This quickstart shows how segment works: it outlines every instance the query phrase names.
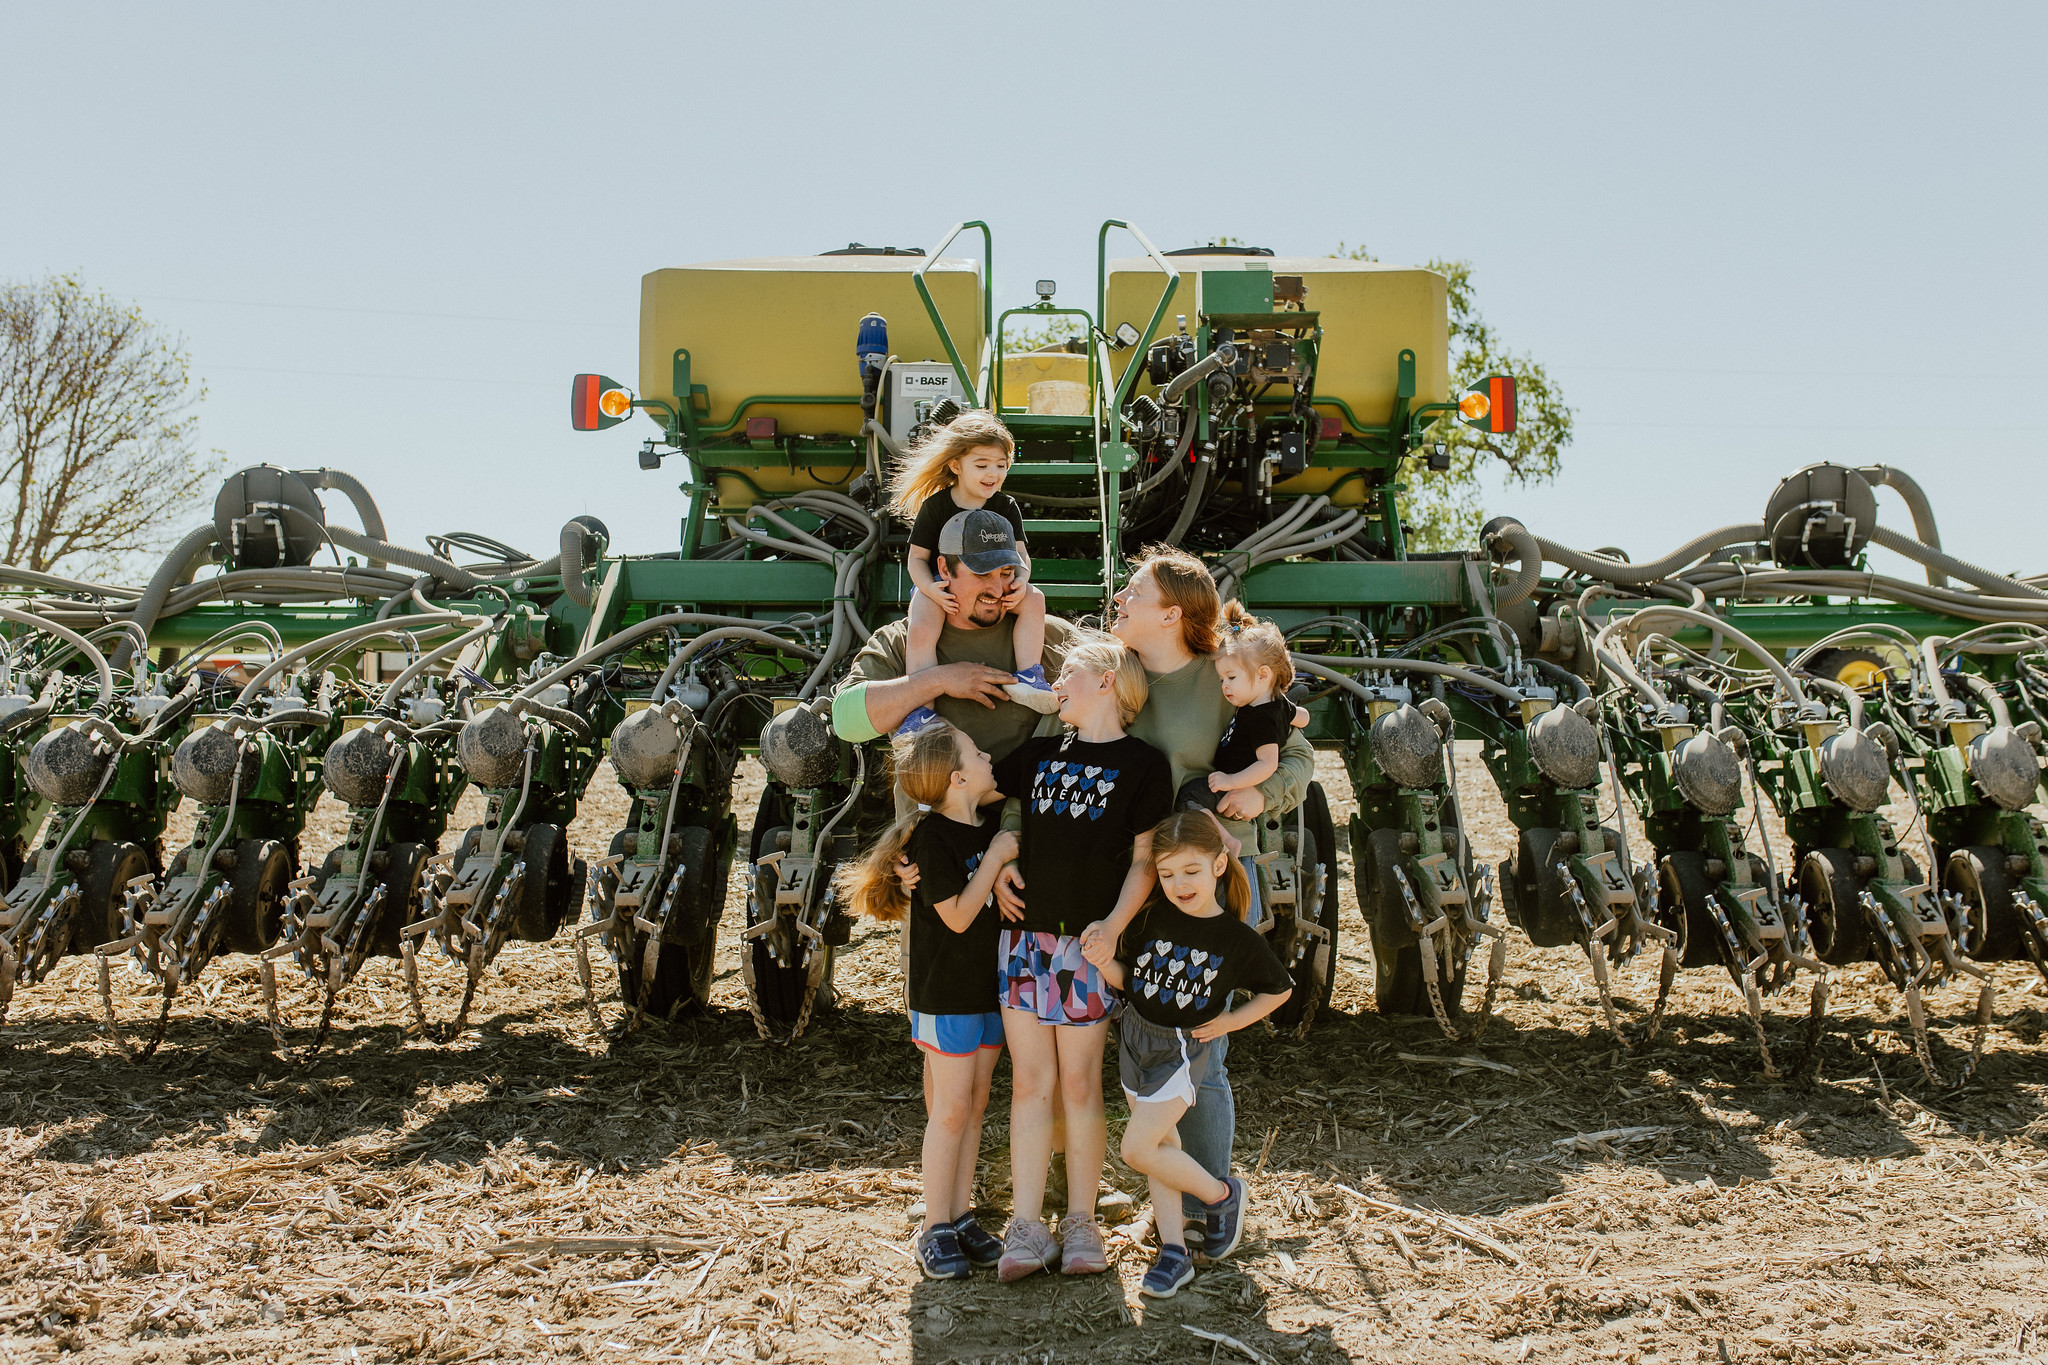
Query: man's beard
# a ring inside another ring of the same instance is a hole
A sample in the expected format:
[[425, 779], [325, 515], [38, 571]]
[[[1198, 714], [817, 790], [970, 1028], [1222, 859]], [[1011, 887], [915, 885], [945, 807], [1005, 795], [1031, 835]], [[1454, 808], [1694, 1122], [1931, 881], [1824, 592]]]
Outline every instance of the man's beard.
[[969, 619], [979, 626], [990, 626], [998, 623], [1004, 614], [1000, 598], [982, 598], [976, 600], [969, 610]]

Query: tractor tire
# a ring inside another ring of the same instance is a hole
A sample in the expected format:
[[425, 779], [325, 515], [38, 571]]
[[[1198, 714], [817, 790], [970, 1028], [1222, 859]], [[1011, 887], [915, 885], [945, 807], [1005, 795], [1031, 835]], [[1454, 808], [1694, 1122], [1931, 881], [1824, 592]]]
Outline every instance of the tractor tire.
[[1680, 935], [1680, 965], [1686, 969], [1727, 964], [1728, 955], [1708, 904], [1713, 888], [1705, 870], [1705, 855], [1695, 851], [1679, 851], [1667, 855], [1659, 861], [1660, 880], [1656, 922]]
[[[716, 929], [726, 889], [726, 871], [722, 862], [715, 866], [716, 842], [711, 831], [693, 825], [676, 831], [677, 860], [685, 871], [668, 918], [671, 933], [660, 947], [654, 978], [647, 993], [646, 1012], [668, 1019], [681, 1011], [700, 1012], [707, 1006], [716, 952]], [[620, 970], [627, 1001], [638, 999], [642, 955], [634, 952]]]
[[1866, 691], [1883, 683], [1890, 668], [1881, 656], [1867, 649], [1831, 648], [1822, 651], [1809, 660], [1803, 670], [1817, 677], [1845, 685], [1859, 691]]
[[521, 856], [526, 868], [519, 904], [513, 916], [512, 936], [522, 941], [543, 942], [552, 938], [565, 920], [573, 916], [582, 885], [584, 867], [581, 859], [571, 862], [566, 831], [560, 826], [542, 821], [527, 827]]

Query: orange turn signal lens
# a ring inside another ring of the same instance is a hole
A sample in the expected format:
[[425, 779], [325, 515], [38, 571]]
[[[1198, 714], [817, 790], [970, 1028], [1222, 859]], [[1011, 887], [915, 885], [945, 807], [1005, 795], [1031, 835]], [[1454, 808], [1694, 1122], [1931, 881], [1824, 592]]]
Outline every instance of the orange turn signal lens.
[[1463, 394], [1458, 401], [1458, 410], [1465, 421], [1475, 423], [1485, 420], [1491, 410], [1491, 403], [1485, 393], [1475, 390]]
[[598, 401], [598, 409], [605, 417], [622, 418], [630, 414], [632, 406], [632, 395], [624, 389], [608, 389], [601, 394]]

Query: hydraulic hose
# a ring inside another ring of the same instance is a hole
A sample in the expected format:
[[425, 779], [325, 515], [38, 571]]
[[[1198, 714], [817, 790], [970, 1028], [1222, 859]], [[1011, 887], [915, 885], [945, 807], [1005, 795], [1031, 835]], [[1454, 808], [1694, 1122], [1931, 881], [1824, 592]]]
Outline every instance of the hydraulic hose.
[[[315, 490], [331, 490], [343, 492], [354, 506], [366, 537], [380, 541], [388, 540], [388, 534], [379, 509], [366, 487], [358, 480], [343, 471], [321, 468], [322, 469], [293, 471]], [[381, 563], [373, 558], [371, 567], [382, 567]]]
[[[611, 635], [521, 689], [518, 696], [533, 697], [546, 688], [571, 676], [577, 671], [650, 635], [674, 626], [701, 624], [712, 622], [733, 623], [735, 618], [686, 612], [676, 612], [648, 618]], [[815, 653], [764, 632], [758, 632], [779, 648], [789, 648], [815, 657]], [[743, 623], [751, 630], [754, 623]]]
[[1235, 347], [1227, 342], [1221, 344], [1170, 381], [1161, 392], [1159, 402], [1164, 406], [1177, 402], [1186, 391], [1219, 369], [1234, 363], [1236, 356]]
[[472, 573], [450, 562], [427, 553], [393, 545], [381, 538], [330, 525], [325, 528], [325, 535], [336, 544], [370, 556], [372, 568], [382, 567], [384, 563], [396, 564], [433, 577], [461, 591], [474, 591], [481, 582]]
[[708, 630], [686, 642], [670, 661], [651, 694], [657, 700], [664, 697], [683, 665], [706, 645], [725, 639], [747, 639], [815, 662], [821, 657], [817, 652], [797, 643], [751, 627], [728, 626]]
[[50, 633], [77, 649], [93, 666], [97, 674], [101, 707], [111, 707], [115, 699], [113, 671], [108, 659], [87, 639], [73, 630], [28, 613], [0, 606], [0, 618], [12, 622]]
[[1981, 675], [1965, 672], [1958, 675], [1964, 687], [1975, 695], [1979, 701], [1991, 711], [1994, 726], [2008, 728], [2011, 724], [2009, 708], [1992, 683]]
[[1849, 726], [1852, 731], [1861, 733], [1863, 726], [1864, 704], [1862, 697], [1855, 688], [1831, 679], [1813, 677], [1808, 679], [1809, 684], [1845, 702], [1849, 710]]
[[1312, 655], [1294, 653], [1290, 655], [1297, 667], [1314, 675], [1346, 686], [1369, 699], [1373, 699], [1367, 689], [1336, 667], [1421, 673], [1450, 678], [1491, 692], [1509, 702], [1518, 704], [1525, 699], [1521, 694], [1505, 684], [1469, 669], [1436, 661], [1402, 658]]
[[1569, 685], [1573, 690], [1575, 702], [1584, 700], [1592, 696], [1591, 688], [1585, 680], [1562, 666], [1540, 658], [1530, 658], [1528, 661], [1538, 673], [1550, 677], [1555, 681]]
[[1196, 464], [1183, 505], [1172, 527], [1164, 538], [1163, 544], [1176, 547], [1188, 529], [1203, 503], [1211, 462], [1209, 454], [1205, 451]]
[[1518, 561], [1517, 577], [1497, 595], [1496, 611], [1519, 604], [1533, 594], [1540, 580], [1543, 555], [1536, 538], [1516, 519], [1501, 516], [1488, 522], [1481, 532], [1481, 540], [1490, 550], [1496, 540], [1507, 546], [1508, 555]]
[[[336, 632], [290, 649], [272, 661], [256, 674], [237, 696], [235, 706], [240, 709], [252, 703], [267, 683], [295, 661], [321, 649], [335, 649], [357, 641], [388, 633], [393, 629], [391, 622], [371, 621]], [[407, 629], [471, 622], [476, 619], [454, 612], [441, 612], [403, 618]]]
[[583, 578], [590, 559], [585, 552], [585, 540], [600, 537], [608, 541], [608, 529], [596, 517], [580, 515], [563, 524], [560, 534], [559, 568], [564, 592], [574, 603], [587, 609], [593, 606], [595, 598], [594, 590]]
[[1751, 543], [1762, 539], [1767, 531], [1761, 522], [1725, 527], [1699, 537], [1660, 559], [1642, 564], [1633, 564], [1601, 555], [1577, 551], [1540, 537], [1536, 541], [1545, 559], [1586, 575], [1625, 586], [1637, 586], [1665, 578], [1696, 563], [1713, 552], [1734, 544]]
[[378, 705], [380, 709], [393, 706], [405, 687], [428, 668], [448, 655], [459, 652], [465, 646], [489, 634], [499, 623], [497, 618], [476, 625], [465, 633], [424, 652], [396, 676], [385, 688], [379, 697]]
[[[134, 609], [133, 619], [146, 634], [153, 628], [173, 588], [181, 583], [189, 582], [200, 556], [208, 553], [218, 543], [214, 525], [209, 523], [188, 533], [166, 556], [146, 586]], [[124, 641], [117, 649], [112, 665], [126, 668], [132, 648], [129, 642]]]
[[1686, 607], [1659, 603], [1644, 607], [1628, 616], [1610, 621], [1596, 636], [1596, 647], [1611, 633], [1625, 624], [1632, 627], [1656, 619], [1673, 618], [1717, 632], [1761, 660], [1790, 700], [1802, 707], [1809, 702], [1799, 682], [1769, 650], [1741, 631], [1718, 617]]
[[[1872, 482], [1893, 488], [1907, 505], [1919, 541], [1937, 551], [1941, 548], [1938, 530], [1929, 499], [1916, 481], [1904, 471], [1885, 465], [1872, 465], [1856, 471]], [[1928, 565], [1927, 582], [1934, 587], [1946, 586], [1947, 578], [1936, 566]]]
[[2048, 600], [2048, 593], [1947, 554], [1935, 547], [1879, 525], [1872, 530], [1872, 541], [1931, 568], [1938, 568], [1979, 588], [1995, 594]]

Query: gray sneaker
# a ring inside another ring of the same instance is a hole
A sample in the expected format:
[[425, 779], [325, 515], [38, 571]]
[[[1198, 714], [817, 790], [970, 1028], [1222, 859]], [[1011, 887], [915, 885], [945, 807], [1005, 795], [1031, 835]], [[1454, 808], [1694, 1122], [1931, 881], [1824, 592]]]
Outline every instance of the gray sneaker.
[[1061, 1251], [1061, 1274], [1066, 1275], [1096, 1274], [1108, 1270], [1106, 1250], [1099, 1220], [1094, 1214], [1071, 1214], [1060, 1223]]
[[1046, 1268], [1059, 1258], [1060, 1248], [1046, 1224], [1038, 1219], [1013, 1218], [1006, 1229], [1002, 1254], [997, 1266], [999, 1279], [1004, 1282], [1016, 1281]]

